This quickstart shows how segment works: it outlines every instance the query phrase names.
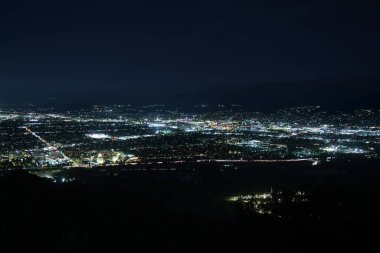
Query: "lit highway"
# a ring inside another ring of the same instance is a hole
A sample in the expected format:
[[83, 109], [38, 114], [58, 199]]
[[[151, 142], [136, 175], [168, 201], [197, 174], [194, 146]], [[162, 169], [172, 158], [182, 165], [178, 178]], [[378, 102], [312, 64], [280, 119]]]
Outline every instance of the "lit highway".
[[48, 147], [48, 148], [53, 149], [59, 151], [66, 160], [68, 160], [73, 163], [73, 166], [77, 166], [79, 165], [72, 160], [74, 159], [72, 159], [65, 154], [61, 151], [55, 146], [51, 144], [40, 136], [34, 132], [29, 128], [25, 126], [21, 128], [25, 129], [28, 133], [30, 133], [32, 135]]

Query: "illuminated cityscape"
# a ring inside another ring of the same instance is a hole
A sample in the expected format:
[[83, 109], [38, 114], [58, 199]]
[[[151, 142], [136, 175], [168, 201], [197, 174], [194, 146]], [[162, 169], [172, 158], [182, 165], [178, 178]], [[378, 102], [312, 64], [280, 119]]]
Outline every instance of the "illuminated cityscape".
[[11, 107], [2, 106], [0, 111], [1, 145], [0, 149], [1, 155], [0, 166], [4, 168], [21, 168], [86, 167], [149, 164], [166, 164], [171, 166], [180, 163], [205, 163], [209, 162], [226, 163], [284, 162], [309, 161], [313, 166], [336, 159], [377, 159], [380, 151], [380, 112], [373, 110], [358, 110], [351, 112], [337, 112], [327, 113], [317, 106], [308, 106], [283, 109], [270, 113], [246, 112], [233, 107], [229, 107], [213, 111], [198, 111], [187, 113], [169, 109], [164, 106], [153, 106], [139, 107], [116, 105], [114, 106], [94, 106], [88, 109], [58, 113], [50, 109], [41, 107]]
[[276, 253], [373, 252], [378, 246], [378, 230], [380, 226], [380, 1], [338, 0], [301, 1], [275, 0], [132, 1], [128, 0], [2, 0], [0, 7], [0, 253], [16, 252], [47, 253], [99, 252], [106, 253], [199, 253], [203, 252]]

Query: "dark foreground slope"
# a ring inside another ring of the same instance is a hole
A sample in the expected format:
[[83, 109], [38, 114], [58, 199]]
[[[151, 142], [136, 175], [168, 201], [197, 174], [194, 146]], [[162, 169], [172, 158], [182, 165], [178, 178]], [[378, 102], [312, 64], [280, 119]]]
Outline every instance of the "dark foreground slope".
[[[363, 251], [376, 243], [379, 226], [378, 203], [380, 195], [378, 164], [374, 163], [343, 165], [344, 170], [337, 170], [332, 173], [310, 173], [272, 168], [270, 172], [258, 171], [235, 176], [215, 174], [197, 175], [201, 180], [179, 181], [164, 174], [147, 173], [143, 176], [131, 173], [133, 180], [122, 178], [110, 179], [105, 177], [103, 182], [92, 183], [82, 181], [66, 184], [55, 184], [22, 171], [17, 171], [3, 176], [0, 181], [0, 242], [1, 252], [21, 251], [30, 252], [185, 252], [214, 251], [249, 252], [322, 252], [329, 251], [342, 252], [353, 249]], [[278, 178], [277, 188], [286, 191], [300, 187], [309, 189], [312, 194], [312, 203], [304, 206], [281, 205], [283, 218], [267, 215], [257, 215], [241, 205], [226, 202], [225, 198], [236, 189], [246, 192], [250, 184], [259, 184], [273, 177]], [[288, 178], [279, 178], [271, 173], [287, 173]], [[298, 177], [298, 181], [290, 180]]]

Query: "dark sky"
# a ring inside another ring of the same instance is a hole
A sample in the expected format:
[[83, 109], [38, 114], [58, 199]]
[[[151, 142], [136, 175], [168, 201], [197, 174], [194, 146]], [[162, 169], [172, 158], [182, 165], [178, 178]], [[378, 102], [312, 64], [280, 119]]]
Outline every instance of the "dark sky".
[[31, 1], [1, 0], [0, 5], [0, 102], [42, 102], [53, 96], [62, 103], [166, 103], [170, 104], [193, 103], [240, 103], [255, 109], [303, 104], [318, 104], [335, 107], [378, 106], [380, 58], [380, 7], [377, 1], [292, 0], [198, 1], [128, 1], [104, 0], [78, 1], [63, 0], [59, 1], [37, 0]]

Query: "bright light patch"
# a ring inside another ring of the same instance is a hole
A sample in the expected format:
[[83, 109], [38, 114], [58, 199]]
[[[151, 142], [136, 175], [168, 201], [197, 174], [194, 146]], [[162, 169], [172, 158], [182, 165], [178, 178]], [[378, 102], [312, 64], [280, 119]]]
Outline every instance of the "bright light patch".
[[97, 139], [105, 139], [112, 138], [108, 135], [104, 134], [87, 134], [86, 136], [90, 138]]

